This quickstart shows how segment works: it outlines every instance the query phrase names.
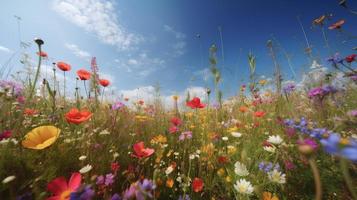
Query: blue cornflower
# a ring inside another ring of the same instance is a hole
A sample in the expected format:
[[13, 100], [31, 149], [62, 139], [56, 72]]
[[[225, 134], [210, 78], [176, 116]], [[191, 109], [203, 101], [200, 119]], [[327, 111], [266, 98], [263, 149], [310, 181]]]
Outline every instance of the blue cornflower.
[[328, 138], [319, 140], [323, 146], [325, 151], [330, 154], [332, 155], [341, 156], [355, 162], [357, 162], [357, 142], [355, 139], [349, 138], [351, 139], [341, 138], [340, 134], [338, 134], [334, 133], [330, 134]]

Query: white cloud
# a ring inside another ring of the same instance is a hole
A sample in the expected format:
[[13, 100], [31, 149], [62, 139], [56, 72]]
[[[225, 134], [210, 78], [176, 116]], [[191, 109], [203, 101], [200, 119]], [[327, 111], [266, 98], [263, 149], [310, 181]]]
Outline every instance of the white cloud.
[[168, 25], [164, 25], [164, 30], [167, 32], [174, 34], [174, 35], [176, 38], [177, 39], [182, 39], [186, 38], [186, 35], [185, 34], [178, 31], [174, 30], [174, 28]]
[[130, 73], [134, 72], [141, 77], [145, 77], [158, 70], [166, 67], [164, 66], [166, 62], [164, 59], [158, 58], [153, 58], [145, 53], [140, 53], [139, 55], [135, 57], [125, 58], [115, 59], [114, 61], [119, 64], [118, 68], [126, 70], [126, 72]]
[[53, 9], [67, 20], [91, 33], [93, 33], [98, 39], [104, 43], [118, 46], [118, 48], [122, 50], [126, 50], [132, 48], [136, 44], [143, 40], [142, 36], [130, 33], [118, 22], [117, 17], [113, 3], [111, 1], [97, 0], [55, 0], [53, 4]]
[[184, 54], [186, 50], [186, 44], [185, 40], [186, 36], [185, 34], [175, 30], [174, 28], [168, 25], [164, 25], [164, 30], [169, 33], [173, 34], [176, 39], [176, 42], [170, 46], [173, 48], [174, 52], [173, 51], [173, 56], [176, 57], [180, 56]]
[[77, 45], [73, 44], [66, 43], [65, 46], [68, 49], [75, 55], [80, 58], [87, 59], [89, 59], [90, 55], [91, 57], [90, 53], [89, 53], [85, 51], [80, 49]]
[[6, 47], [0, 45], [0, 51], [7, 53], [12, 53], [13, 51]]

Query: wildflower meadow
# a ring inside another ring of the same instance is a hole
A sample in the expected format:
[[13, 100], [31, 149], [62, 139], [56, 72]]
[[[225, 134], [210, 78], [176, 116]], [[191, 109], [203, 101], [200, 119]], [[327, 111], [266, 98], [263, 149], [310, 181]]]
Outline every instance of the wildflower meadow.
[[[20, 76], [14, 72], [7, 75], [7, 65], [2, 65], [0, 73], [0, 200], [28, 200], [33, 199], [62, 200], [89, 200], [93, 199], [114, 200], [174, 199], [183, 200], [205, 199], [210, 200], [250, 199], [275, 200], [323, 200], [328, 199], [357, 200], [357, 50], [349, 47], [345, 54], [331, 48], [329, 54], [318, 54], [316, 48], [308, 45], [302, 54], [309, 64], [308, 69], [298, 78], [292, 80], [282, 72], [281, 59], [290, 59], [276, 56], [282, 50], [277, 47], [277, 41], [272, 39], [261, 45], [273, 65], [271, 76], [262, 77], [257, 62], [260, 58], [252, 51], [243, 52], [244, 68], [250, 73], [231, 96], [226, 96], [222, 84], [235, 84], [224, 77], [220, 53], [223, 47], [219, 44], [213, 44], [207, 49], [203, 49], [203, 60], [207, 61], [210, 86], [205, 87], [203, 95], [187, 92], [183, 94], [171, 94], [164, 99], [159, 88], [154, 91], [151, 99], [136, 98], [123, 95], [111, 96], [112, 81], [101, 75], [101, 66], [106, 64], [100, 57], [91, 56], [85, 61], [87, 65], [78, 68], [64, 57], [53, 55], [46, 48], [53, 41], [44, 39], [39, 35], [30, 42], [36, 50], [27, 52], [33, 58], [33, 62], [16, 62], [20, 67], [31, 71]], [[352, 22], [335, 16], [320, 13], [314, 18], [309, 19], [314, 30], [341, 34], [344, 40], [356, 43], [357, 32], [348, 34], [344, 31]], [[345, 12], [351, 14], [357, 22], [355, 12], [343, 0], [340, 4], [348, 8]], [[44, 74], [45, 64], [51, 68]], [[302, 34], [312, 30], [302, 29]]]

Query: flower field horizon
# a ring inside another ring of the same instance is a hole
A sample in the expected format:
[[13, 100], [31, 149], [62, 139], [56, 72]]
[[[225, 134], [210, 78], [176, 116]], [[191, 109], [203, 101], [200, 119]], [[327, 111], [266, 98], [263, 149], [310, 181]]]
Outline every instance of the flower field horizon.
[[[200, 93], [195, 93], [194, 89], [168, 95], [162, 93], [159, 83], [151, 92], [148, 99], [129, 92], [115, 96], [110, 89], [116, 87], [113, 80], [103, 76], [101, 65], [96, 56], [87, 56], [83, 51], [86, 67], [77, 68], [65, 59], [52, 59], [57, 56], [45, 51], [53, 41], [37, 37], [30, 42], [37, 49], [33, 51], [20, 47], [35, 59], [28, 61], [21, 59], [18, 65], [26, 71], [25, 75], [11, 72], [7, 65], [1, 65], [0, 79], [0, 200], [96, 200], [134, 200], [159, 199], [194, 200], [198, 199], [217, 200], [244, 199], [281, 200], [357, 200], [357, 48], [342, 51], [330, 47], [325, 31], [338, 32], [337, 40], [342, 38], [345, 43], [356, 42], [356, 36], [344, 30], [351, 22], [328, 14], [318, 15], [310, 20], [313, 28], [322, 32], [328, 53], [321, 55], [316, 48], [310, 45], [307, 39], [306, 31], [299, 20], [307, 45], [303, 52], [309, 66], [307, 71], [296, 75], [292, 67], [289, 55], [282, 59], [282, 48], [274, 37], [261, 46], [268, 51], [272, 63], [271, 76], [262, 76], [258, 62], [260, 58], [250, 50], [243, 59], [248, 74], [232, 95], [226, 95], [225, 84], [238, 85], [226, 77], [222, 33], [223, 28], [219, 27], [220, 45], [213, 44], [208, 47], [208, 57], [200, 57], [208, 61], [209, 82]], [[357, 20], [356, 12], [343, 1], [339, 1], [341, 6]], [[166, 31], [174, 33], [177, 40], [187, 37], [167, 27]], [[111, 10], [112, 3], [100, 6]], [[287, 67], [282, 64], [282, 60], [287, 60]], [[50, 61], [50, 71], [46, 70]], [[288, 69], [288, 76], [284, 73]]]

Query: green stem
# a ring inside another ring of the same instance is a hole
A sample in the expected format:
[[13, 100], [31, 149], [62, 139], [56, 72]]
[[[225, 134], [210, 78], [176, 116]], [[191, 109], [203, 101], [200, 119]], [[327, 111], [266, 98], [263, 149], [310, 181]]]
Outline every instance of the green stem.
[[346, 183], [349, 190], [354, 200], [357, 200], [357, 196], [356, 191], [353, 186], [353, 183], [349, 173], [348, 165], [348, 161], [345, 159], [341, 159], [340, 164], [341, 169]]
[[322, 187], [320, 178], [319, 171], [317, 167], [317, 165], [314, 159], [312, 158], [310, 158], [309, 161], [310, 166], [312, 170], [315, 183], [315, 191], [316, 195], [315, 199], [317, 200], [321, 200], [322, 198]]
[[37, 69], [34, 81], [31, 85], [31, 87], [29, 99], [31, 100], [33, 96], [34, 91], [36, 84], [37, 83], [40, 72], [41, 60], [42, 60], [41, 53], [41, 45], [38, 45], [39, 51], [39, 57]]

